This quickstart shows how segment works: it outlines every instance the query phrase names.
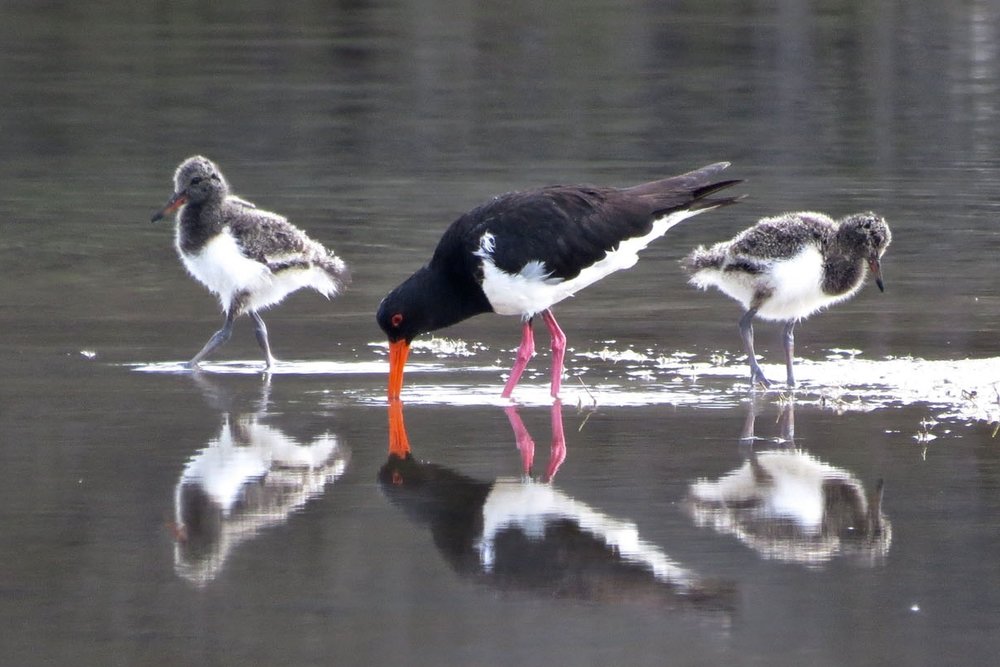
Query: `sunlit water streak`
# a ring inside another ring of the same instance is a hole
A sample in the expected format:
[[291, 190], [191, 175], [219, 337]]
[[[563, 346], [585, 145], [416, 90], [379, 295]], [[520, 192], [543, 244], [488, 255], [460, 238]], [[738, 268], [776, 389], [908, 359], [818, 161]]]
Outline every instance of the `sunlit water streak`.
[[[379, 360], [342, 362], [334, 361], [277, 361], [270, 370], [265, 369], [263, 361], [254, 360], [230, 360], [217, 362], [204, 362], [200, 364], [200, 372], [214, 374], [231, 374], [250, 375], [259, 374], [282, 375], [368, 375], [387, 374], [389, 370], [388, 362]], [[134, 371], [148, 373], [184, 374], [193, 372], [184, 361], [161, 362], [134, 364], [127, 365]], [[443, 364], [416, 363], [406, 369], [408, 373], [435, 373], [453, 370]]]
[[[813, 404], [840, 412], [863, 411], [926, 403], [938, 419], [995, 423], [1000, 421], [1000, 357], [957, 360], [931, 360], [909, 357], [894, 357], [876, 360], [861, 358], [861, 351], [834, 349], [822, 360], [801, 359], [796, 362], [798, 385], [792, 393], [779, 383], [767, 393], [786, 396], [801, 404]], [[717, 353], [706, 359], [685, 351], [664, 353], [606, 346], [598, 351], [571, 351], [561, 398], [565, 405], [612, 407], [666, 405], [712, 408], [736, 406], [751, 393], [745, 361]], [[481, 344], [448, 339], [434, 338], [414, 344], [414, 358], [406, 369], [408, 381], [403, 393], [407, 404], [474, 406], [511, 404], [500, 396], [507, 367], [497, 365], [496, 352]], [[279, 361], [270, 373], [277, 375], [387, 375], [388, 363], [383, 359], [347, 361]], [[545, 372], [533, 383], [529, 377], [516, 388], [512, 402], [530, 407], [552, 403]], [[227, 361], [202, 364], [204, 373], [252, 374], [264, 371], [261, 361]], [[154, 373], [190, 373], [182, 361], [130, 365], [134, 371]], [[362, 404], [381, 404], [385, 395], [374, 388], [358, 388], [345, 394]], [[425, 376], [437, 375], [462, 373], [462, 382], [431, 382]], [[782, 376], [783, 365], [763, 363], [762, 368], [770, 376]], [[468, 382], [466, 374], [492, 374], [481, 382]], [[371, 343], [375, 355], [384, 355], [384, 344]], [[537, 359], [535, 364], [544, 369], [547, 359]], [[490, 357], [477, 365], [477, 357]]]

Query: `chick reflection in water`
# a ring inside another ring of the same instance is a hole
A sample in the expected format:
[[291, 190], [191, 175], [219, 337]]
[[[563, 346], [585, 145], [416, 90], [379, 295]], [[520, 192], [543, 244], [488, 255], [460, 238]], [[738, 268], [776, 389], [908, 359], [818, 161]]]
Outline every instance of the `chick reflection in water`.
[[560, 403], [551, 407], [552, 437], [549, 465], [540, 480], [533, 479], [531, 472], [535, 444], [514, 407], [506, 409], [521, 456], [523, 477], [481, 481], [436, 464], [417, 461], [412, 454], [403, 422], [402, 404], [396, 399], [389, 406], [390, 439], [388, 460], [378, 474], [384, 493], [416, 523], [428, 525], [437, 549], [457, 574], [502, 591], [524, 591], [544, 596], [604, 603], [633, 603], [659, 608], [686, 607], [715, 612], [731, 612], [735, 591], [730, 584], [707, 580], [674, 562], [658, 548], [640, 538], [635, 524], [607, 515], [566, 495], [550, 484], [566, 454]]
[[270, 377], [266, 375], [259, 406], [254, 410], [240, 412], [232, 409], [230, 396], [199, 374], [193, 377], [211, 403], [222, 404], [222, 424], [219, 434], [188, 460], [175, 490], [175, 568], [178, 575], [198, 585], [207, 584], [218, 575], [231, 551], [238, 545], [254, 537], [264, 528], [283, 523], [310, 500], [322, 494], [326, 486], [346, 471], [349, 453], [332, 433], [324, 433], [305, 445], [271, 425], [261, 423], [268, 402]]
[[882, 512], [883, 482], [879, 479], [871, 493], [867, 495], [861, 482], [849, 471], [831, 466], [794, 447], [794, 404], [789, 401], [782, 405], [779, 420], [781, 449], [755, 451], [752, 447], [756, 437], [754, 428], [758, 405], [755, 399], [751, 403], [740, 441], [751, 447], [744, 465], [714, 481], [700, 480], [691, 485], [687, 505], [696, 523], [736, 537], [766, 558], [812, 565], [823, 564], [839, 554], [871, 564], [881, 561], [888, 552], [891, 541], [891, 525]]

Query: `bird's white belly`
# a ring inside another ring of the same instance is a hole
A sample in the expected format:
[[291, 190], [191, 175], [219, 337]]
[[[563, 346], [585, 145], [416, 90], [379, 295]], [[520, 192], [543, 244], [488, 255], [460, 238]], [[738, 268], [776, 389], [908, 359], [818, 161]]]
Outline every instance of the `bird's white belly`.
[[485, 257], [482, 266], [483, 275], [482, 288], [494, 311], [501, 315], [522, 315], [528, 317], [535, 315], [572, 294], [566, 291], [567, 282], [557, 278], [550, 278], [542, 262], [531, 262], [516, 274], [507, 273], [494, 265], [491, 259]]
[[850, 296], [853, 291], [840, 295], [829, 295], [822, 290], [824, 264], [822, 256], [818, 249], [810, 245], [794, 257], [771, 262], [763, 274], [751, 274], [741, 271], [722, 271], [715, 269], [705, 269], [698, 272], [691, 279], [692, 283], [703, 288], [714, 286], [749, 309], [758, 293], [770, 294], [758, 308], [757, 317], [765, 320], [780, 321], [799, 320]]
[[703, 211], [677, 211], [654, 221], [651, 231], [646, 235], [623, 240], [616, 248], [607, 252], [603, 258], [580, 271], [578, 275], [568, 280], [551, 277], [542, 260], [530, 262], [516, 274], [508, 273], [496, 267], [491, 256], [496, 242], [490, 234], [484, 235], [476, 255], [482, 258], [483, 281], [481, 286], [494, 311], [502, 315], [519, 315], [530, 317], [569, 297], [610, 274], [634, 266], [638, 260], [638, 253], [675, 225], [687, 218]]
[[236, 241], [227, 229], [210, 241], [197, 253], [186, 253], [177, 248], [184, 265], [191, 275], [218, 296], [223, 310], [228, 312], [236, 296], [240, 296], [240, 312], [256, 311], [278, 303], [288, 294], [304, 286], [310, 286], [315, 280], [316, 269], [286, 270], [274, 275], [267, 266], [243, 255]]
[[[300, 268], [288, 268], [274, 273], [264, 264], [245, 256], [227, 228], [203, 247], [200, 252], [193, 254], [183, 252], [178, 244], [178, 252], [189, 273], [219, 297], [223, 311], [228, 312], [236, 296], [240, 297], [240, 312], [258, 311], [278, 303], [291, 293], [304, 287], [314, 288], [328, 297], [338, 290], [324, 270], [314, 266], [304, 266]], [[297, 255], [271, 257], [276, 262], [298, 259]]]
[[185, 267], [191, 275], [219, 297], [223, 310], [228, 310], [235, 295], [253, 293], [267, 288], [271, 280], [271, 273], [266, 266], [243, 255], [238, 245], [226, 228], [222, 233], [213, 238], [198, 253], [186, 253], [178, 248], [179, 254]]

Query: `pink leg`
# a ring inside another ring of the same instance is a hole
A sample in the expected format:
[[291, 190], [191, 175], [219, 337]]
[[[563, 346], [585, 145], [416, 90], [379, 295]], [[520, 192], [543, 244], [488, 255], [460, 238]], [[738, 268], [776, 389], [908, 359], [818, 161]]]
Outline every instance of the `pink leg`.
[[563, 370], [563, 363], [566, 346], [566, 336], [559, 326], [550, 309], [547, 309], [542, 312], [543, 319], [549, 330], [551, 337], [552, 363], [551, 370], [551, 397], [558, 398], [561, 386], [561, 381]]
[[534, 343], [532, 329], [532, 319], [525, 321], [523, 326], [521, 343], [516, 355], [515, 363], [511, 370], [509, 378], [501, 395], [504, 398], [509, 398], [534, 353]]
[[542, 481], [549, 482], [553, 479], [566, 457], [566, 448], [561, 409], [561, 402], [557, 400], [553, 403], [551, 410], [551, 419], [552, 441], [550, 451], [550, 458], [546, 473]]
[[521, 454], [523, 475], [530, 476], [533, 463], [535, 448], [535, 443], [525, 427], [519, 415], [515, 406], [507, 406], [505, 411], [516, 438], [517, 447]]

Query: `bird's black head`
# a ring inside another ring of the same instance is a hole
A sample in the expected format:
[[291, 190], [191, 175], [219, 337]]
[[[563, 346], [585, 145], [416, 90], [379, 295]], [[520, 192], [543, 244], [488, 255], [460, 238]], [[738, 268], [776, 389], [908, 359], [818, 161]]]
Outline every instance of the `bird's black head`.
[[175, 192], [165, 206], [153, 215], [152, 221], [156, 222], [186, 204], [190, 203], [198, 205], [211, 201], [223, 201], [229, 193], [229, 186], [218, 167], [211, 161], [201, 156], [195, 156], [183, 161], [174, 174]]
[[420, 302], [420, 295], [410, 289], [408, 282], [401, 285], [388, 294], [381, 302], [377, 314], [377, 320], [380, 327], [387, 336], [390, 343], [402, 341], [408, 344], [417, 336], [428, 331], [426, 310]]
[[475, 315], [490, 311], [491, 307], [481, 289], [471, 276], [443, 270], [432, 263], [416, 272], [384, 298], [378, 309], [377, 321], [389, 340], [390, 362], [390, 380], [389, 399], [398, 398], [402, 383], [402, 374], [410, 342], [418, 335], [450, 326]]
[[386, 296], [381, 302], [376, 316], [378, 323], [389, 339], [389, 352], [390, 370], [388, 399], [399, 399], [403, 381], [403, 373], [411, 341], [418, 335], [435, 328], [429, 324], [432, 313], [428, 300], [434, 297], [425, 290], [427, 279], [427, 271], [426, 267], [416, 273]]
[[872, 212], [866, 212], [847, 216], [842, 221], [840, 227], [846, 241], [858, 249], [859, 253], [867, 258], [873, 255], [881, 257], [891, 242], [892, 236], [889, 227], [884, 218]]
[[421, 268], [393, 290], [382, 301], [377, 312], [377, 321], [391, 343], [404, 340], [408, 345], [417, 336], [450, 326], [475, 315], [491, 311], [490, 306], [478, 285], [470, 278], [464, 281], [430, 264]]

